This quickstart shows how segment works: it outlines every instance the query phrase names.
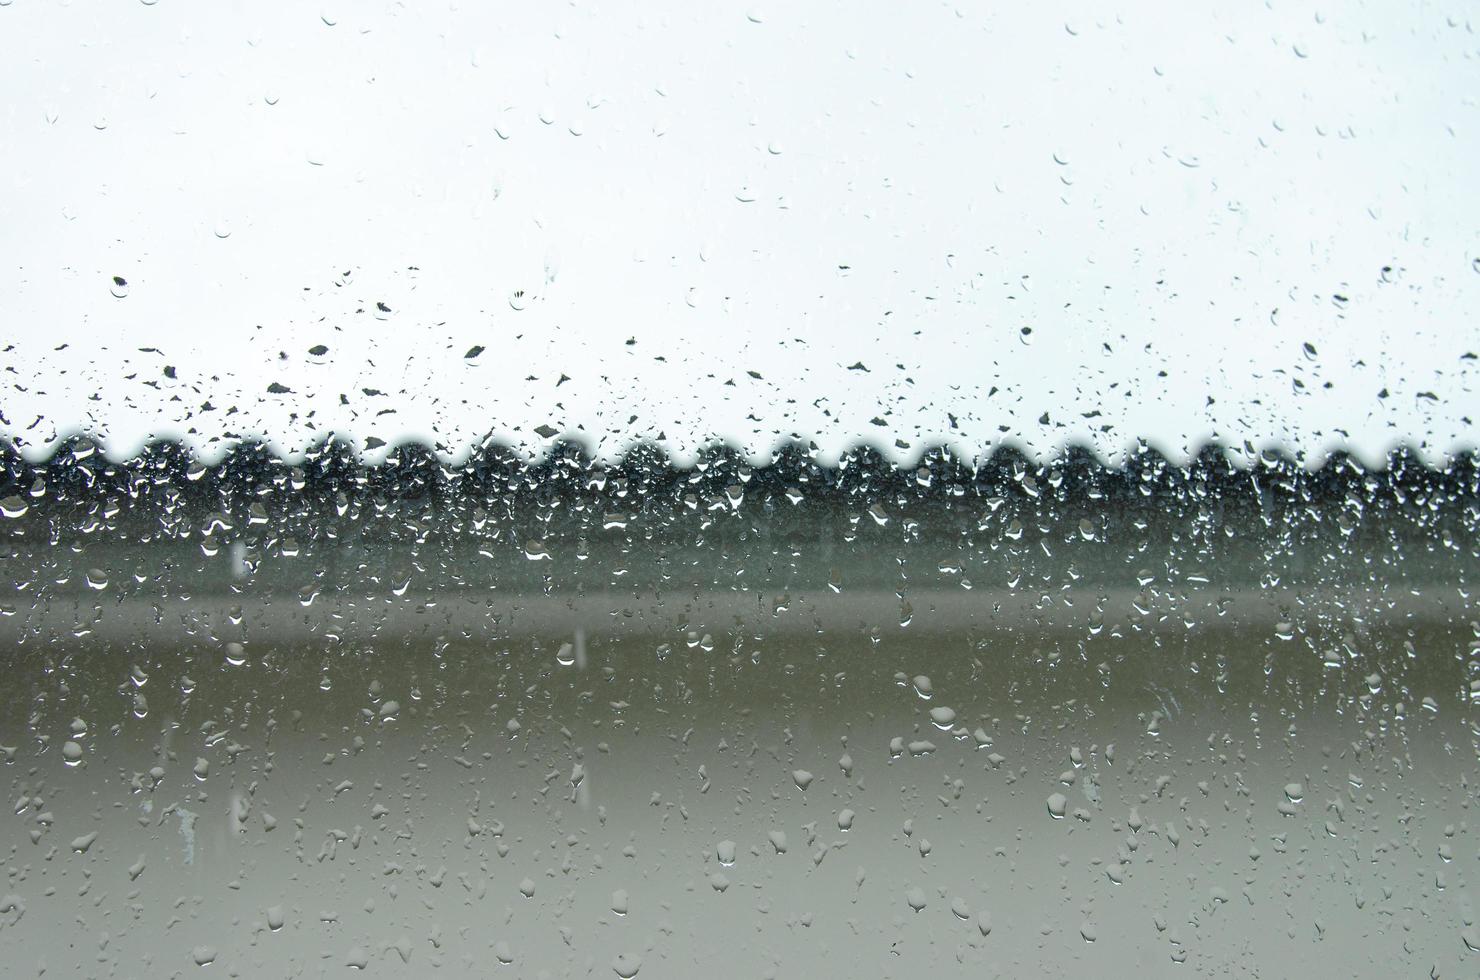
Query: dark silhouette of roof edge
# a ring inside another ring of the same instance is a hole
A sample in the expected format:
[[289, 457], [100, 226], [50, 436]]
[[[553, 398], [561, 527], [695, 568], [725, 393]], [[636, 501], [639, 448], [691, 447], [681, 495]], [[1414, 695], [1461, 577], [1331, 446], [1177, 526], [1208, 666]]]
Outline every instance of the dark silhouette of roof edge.
[[1315, 484], [1377, 476], [1389, 480], [1426, 482], [1440, 477], [1473, 487], [1479, 458], [1474, 448], [1450, 452], [1442, 466], [1430, 466], [1412, 444], [1399, 444], [1389, 451], [1379, 466], [1369, 467], [1348, 449], [1331, 450], [1313, 469], [1282, 450], [1265, 450], [1252, 463], [1211, 441], [1179, 464], [1152, 444], [1141, 442], [1125, 452], [1120, 464], [1106, 462], [1090, 447], [1073, 442], [1042, 462], [1012, 443], [999, 443], [975, 461], [964, 458], [949, 445], [928, 443], [913, 462], [895, 464], [874, 444], [857, 440], [831, 463], [821, 461], [815, 446], [798, 441], [780, 441], [763, 464], [754, 462], [739, 446], [719, 440], [707, 443], [688, 464], [677, 462], [661, 444], [635, 441], [610, 462], [599, 462], [588, 445], [576, 439], [555, 438], [539, 456], [531, 457], [511, 443], [491, 437], [450, 459], [422, 440], [405, 440], [389, 446], [378, 460], [368, 462], [351, 442], [331, 434], [300, 453], [283, 453], [259, 439], [237, 440], [216, 460], [180, 440], [156, 439], [121, 461], [108, 458], [99, 443], [83, 432], [58, 440], [44, 458], [28, 460], [7, 437], [0, 436], [0, 484], [13, 485], [35, 475], [77, 467], [177, 475], [188, 482], [210, 472], [221, 478], [265, 468], [291, 468], [318, 481], [348, 474], [391, 476], [422, 472], [443, 481], [493, 472], [528, 482], [560, 472], [580, 472], [653, 478], [664, 471], [677, 475], [744, 472], [746, 480], [813, 475], [827, 483], [850, 482], [850, 474], [936, 480], [976, 481], [1059, 472], [1106, 477], [1163, 473], [1238, 475], [1263, 473]]

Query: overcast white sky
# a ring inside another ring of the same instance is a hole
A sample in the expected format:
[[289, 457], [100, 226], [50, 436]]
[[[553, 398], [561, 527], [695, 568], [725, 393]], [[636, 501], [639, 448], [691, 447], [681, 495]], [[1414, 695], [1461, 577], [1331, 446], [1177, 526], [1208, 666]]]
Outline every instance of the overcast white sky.
[[427, 437], [452, 454], [491, 431], [538, 452], [540, 424], [583, 435], [602, 453], [659, 435], [680, 456], [718, 435], [762, 455], [784, 437], [815, 438], [829, 455], [865, 437], [906, 457], [927, 441], [948, 440], [968, 455], [1006, 440], [1045, 454], [1076, 440], [1112, 457], [1139, 435], [1176, 454], [1215, 436], [1232, 447], [1280, 445], [1311, 455], [1345, 444], [1372, 460], [1401, 438], [1435, 456], [1473, 441], [1480, 334], [1480, 40], [1466, 4], [922, 4], [803, 1], [758, 7], [663, 1], [583, 4], [238, 3], [0, 0], [0, 430], [37, 454], [60, 435], [90, 430], [120, 455], [152, 435], [188, 436], [203, 447], [252, 433], [291, 451], [334, 431], [361, 441]]

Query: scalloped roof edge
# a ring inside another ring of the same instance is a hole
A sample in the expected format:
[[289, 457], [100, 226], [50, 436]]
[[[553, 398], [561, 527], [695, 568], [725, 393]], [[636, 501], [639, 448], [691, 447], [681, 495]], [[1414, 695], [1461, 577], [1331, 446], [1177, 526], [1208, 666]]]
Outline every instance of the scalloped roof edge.
[[1303, 458], [1280, 446], [1234, 450], [1211, 440], [1190, 451], [1170, 451], [1149, 441], [1137, 441], [1109, 459], [1083, 443], [1067, 442], [1052, 455], [1038, 454], [1007, 440], [973, 454], [946, 440], [923, 443], [904, 454], [871, 440], [852, 440], [831, 453], [797, 440], [778, 440], [767, 454], [754, 454], [733, 442], [712, 440], [691, 453], [674, 453], [665, 444], [648, 440], [633, 440], [612, 456], [598, 456], [589, 440], [559, 435], [545, 441], [538, 452], [530, 452], [515, 441], [492, 435], [453, 452], [434, 442], [409, 437], [390, 444], [371, 439], [369, 446], [332, 433], [298, 451], [253, 436], [202, 447], [187, 439], [156, 438], [122, 452], [82, 431], [58, 439], [38, 451], [18, 448], [10, 438], [0, 434], [0, 470], [44, 469], [97, 454], [113, 465], [125, 466], [162, 457], [183, 458], [205, 467], [218, 468], [248, 462], [301, 466], [329, 460], [370, 470], [397, 468], [418, 457], [458, 470], [478, 460], [496, 460], [504, 464], [534, 471], [563, 458], [588, 468], [622, 469], [659, 466], [684, 472], [723, 461], [756, 469], [806, 462], [823, 470], [840, 471], [859, 465], [905, 472], [927, 465], [944, 465], [974, 474], [1020, 464], [1033, 470], [1073, 464], [1123, 472], [1161, 461], [1180, 470], [1220, 463], [1245, 472], [1259, 466], [1316, 473], [1346, 467], [1365, 473], [1418, 469], [1434, 473], [1476, 469], [1477, 450], [1462, 446], [1441, 454], [1407, 442], [1394, 443], [1382, 456], [1366, 458], [1346, 446], [1336, 446]]

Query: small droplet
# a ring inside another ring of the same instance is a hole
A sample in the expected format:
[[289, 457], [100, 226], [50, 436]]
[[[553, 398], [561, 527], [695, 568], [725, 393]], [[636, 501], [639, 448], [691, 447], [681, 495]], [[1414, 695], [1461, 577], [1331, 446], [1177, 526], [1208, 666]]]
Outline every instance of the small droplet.
[[110, 291], [115, 298], [122, 299], [127, 297], [129, 292], [129, 283], [123, 277], [117, 276], [113, 276]]

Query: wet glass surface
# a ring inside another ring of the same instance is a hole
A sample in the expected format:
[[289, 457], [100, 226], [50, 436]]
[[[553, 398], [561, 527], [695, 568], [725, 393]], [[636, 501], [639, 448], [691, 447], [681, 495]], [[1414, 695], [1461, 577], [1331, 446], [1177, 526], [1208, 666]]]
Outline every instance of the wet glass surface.
[[52, 975], [178, 975], [204, 964], [242, 977], [379, 974], [724, 976], [1321, 973], [1364, 976], [1462, 968], [1478, 944], [1470, 892], [1480, 650], [1469, 587], [1474, 569], [1474, 467], [1303, 470], [1271, 458], [1260, 472], [1147, 465], [1144, 475], [1083, 464], [974, 473], [948, 462], [905, 473], [863, 457], [839, 471], [796, 464], [610, 470], [576, 460], [534, 476], [515, 466], [474, 494], [432, 463], [335, 477], [245, 454], [184, 484], [154, 477], [159, 461], [89, 468], [85, 449], [26, 476], [51, 487], [4, 524], [14, 595], [0, 628], [11, 655], [0, 715], [8, 796], [6, 912], [0, 947], [7, 962]]

